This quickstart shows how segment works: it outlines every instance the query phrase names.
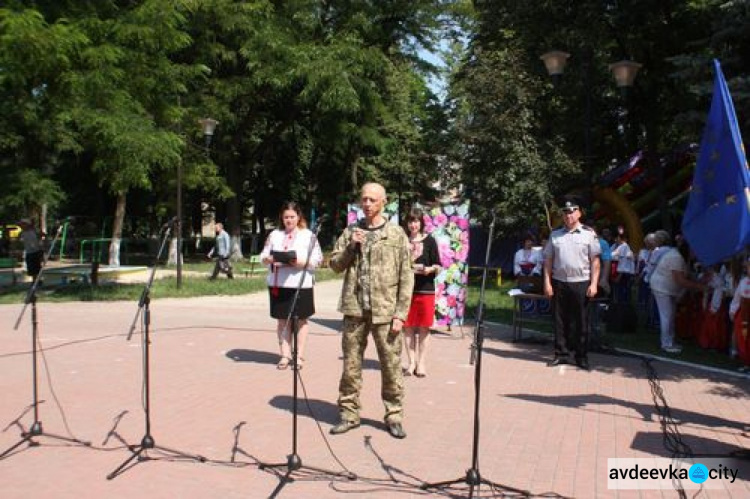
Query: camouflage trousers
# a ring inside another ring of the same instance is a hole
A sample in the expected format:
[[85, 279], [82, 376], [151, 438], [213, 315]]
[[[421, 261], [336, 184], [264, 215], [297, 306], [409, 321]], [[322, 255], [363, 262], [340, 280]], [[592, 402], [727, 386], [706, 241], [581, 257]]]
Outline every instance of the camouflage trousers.
[[401, 369], [401, 361], [402, 341], [401, 334], [390, 334], [391, 323], [373, 324], [369, 314], [364, 317], [345, 316], [342, 336], [343, 370], [340, 382], [338, 403], [341, 420], [360, 422], [359, 412], [361, 408], [360, 393], [362, 386], [362, 370], [363, 356], [371, 333], [375, 343], [381, 367], [381, 397], [385, 406], [385, 423], [401, 423], [403, 416], [402, 402], [404, 395], [403, 375]]

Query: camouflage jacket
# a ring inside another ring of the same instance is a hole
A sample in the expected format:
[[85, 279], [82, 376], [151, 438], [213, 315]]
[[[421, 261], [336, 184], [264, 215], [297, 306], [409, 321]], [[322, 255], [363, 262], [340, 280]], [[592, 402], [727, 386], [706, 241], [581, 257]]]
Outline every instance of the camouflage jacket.
[[[330, 258], [330, 267], [337, 273], [344, 273], [344, 280], [338, 310], [345, 315], [359, 317], [363, 316], [363, 301], [369, 301], [373, 324], [389, 323], [394, 317], [405, 321], [409, 310], [414, 280], [408, 239], [403, 229], [388, 222], [385, 226], [367, 237], [374, 236], [368, 244], [353, 250], [349, 246], [355, 225], [348, 226], [338, 239]], [[362, 276], [362, 269], [369, 269], [369, 273]], [[364, 291], [369, 287], [369, 296], [363, 296]], [[368, 286], [362, 287], [363, 279]]]

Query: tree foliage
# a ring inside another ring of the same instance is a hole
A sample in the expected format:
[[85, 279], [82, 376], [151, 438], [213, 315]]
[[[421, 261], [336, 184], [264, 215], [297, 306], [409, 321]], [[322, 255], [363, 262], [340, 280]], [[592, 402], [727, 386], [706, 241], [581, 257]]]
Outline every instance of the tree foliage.
[[[652, 155], [668, 152], [683, 144], [697, 142], [706, 116], [712, 76], [710, 58], [718, 57], [724, 63], [740, 119], [747, 119], [747, 80], [743, 72], [748, 62], [748, 2], [714, 0], [663, 2], [656, 0], [581, 1], [573, 3], [556, 0], [498, 2], [475, 0], [476, 28], [472, 31], [467, 58], [455, 76], [454, 109], [463, 109], [458, 129], [473, 131], [455, 162], [464, 162], [464, 179], [469, 185], [493, 160], [496, 167], [488, 170], [493, 181], [479, 184], [477, 195], [490, 208], [515, 215], [504, 219], [511, 227], [519, 212], [532, 224], [544, 203], [578, 186], [584, 198], [601, 173], [626, 160], [640, 149]], [[643, 65], [632, 89], [626, 94], [617, 90], [608, 65], [621, 60], [635, 60]], [[558, 87], [551, 85], [539, 56], [551, 50], [561, 50], [572, 54]], [[517, 171], [524, 171], [523, 178], [531, 178], [536, 189], [529, 193]], [[503, 186], [518, 183], [506, 191]], [[505, 123], [499, 116], [511, 117]]]
[[[710, 93], [710, 58], [722, 59], [742, 125], [748, 123], [750, 36], [747, 1], [712, 0], [663, 2], [657, 0], [498, 2], [483, 0], [118, 0], [96, 1], [9, 0], [0, 11], [0, 177], [7, 190], [0, 194], [0, 217], [18, 217], [41, 212], [42, 205], [59, 215], [84, 214], [157, 220], [174, 212], [178, 169], [183, 172], [185, 226], [198, 233], [207, 205], [234, 234], [263, 231], [283, 199], [294, 199], [315, 210], [339, 215], [364, 181], [377, 180], [405, 204], [434, 198], [436, 186], [463, 188], [480, 219], [495, 211], [507, 230], [539, 220], [552, 197], [590, 180], [639, 149], [661, 152], [699, 137]], [[644, 64], [630, 95], [624, 96], [614, 87], [608, 64], [628, 57]], [[552, 48], [572, 53], [561, 84], [553, 87], [538, 56]], [[196, 122], [209, 116], [221, 122], [208, 146]], [[451, 81], [446, 96], [436, 94], [428, 80], [442, 70]], [[439, 69], [424, 56], [426, 50], [444, 53], [447, 66]]]

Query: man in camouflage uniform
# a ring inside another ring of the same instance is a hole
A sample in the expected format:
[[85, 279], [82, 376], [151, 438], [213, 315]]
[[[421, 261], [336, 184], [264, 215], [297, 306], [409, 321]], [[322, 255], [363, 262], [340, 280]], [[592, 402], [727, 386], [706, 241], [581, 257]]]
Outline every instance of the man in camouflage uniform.
[[385, 407], [385, 422], [391, 435], [396, 438], [406, 438], [402, 425], [403, 413], [402, 403], [404, 390], [401, 363], [402, 340], [400, 335], [408, 313], [414, 280], [407, 237], [402, 228], [388, 222], [382, 213], [386, 202], [386, 191], [380, 184], [367, 183], [361, 189], [361, 206], [365, 216], [363, 220], [346, 228], [336, 242], [330, 261], [330, 267], [338, 273], [345, 273], [338, 310], [344, 314], [342, 341], [344, 364], [339, 387], [339, 400], [340, 422], [329, 431], [333, 434], [341, 434], [359, 426], [360, 394], [362, 382], [362, 363], [368, 335], [372, 333], [381, 365], [382, 387], [381, 394]]

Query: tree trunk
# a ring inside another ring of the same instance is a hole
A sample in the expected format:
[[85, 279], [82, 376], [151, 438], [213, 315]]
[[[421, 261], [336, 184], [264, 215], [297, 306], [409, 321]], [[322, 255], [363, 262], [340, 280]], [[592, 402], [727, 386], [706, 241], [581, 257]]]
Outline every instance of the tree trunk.
[[241, 198], [243, 190], [240, 175], [239, 166], [233, 162], [228, 166], [227, 173], [227, 178], [230, 189], [234, 192], [234, 196], [228, 199], [226, 205], [227, 210], [226, 217], [227, 219], [225, 225], [231, 235], [231, 258], [235, 260], [243, 258], [241, 243], [241, 221], [242, 205]]
[[41, 205], [40, 213], [41, 212], [39, 228], [42, 234], [48, 234], [47, 228], [47, 224], [48, 206], [46, 202]]
[[122, 192], [117, 195], [116, 209], [113, 221], [112, 233], [112, 237], [109, 248], [109, 266], [114, 267], [120, 267], [120, 248], [124, 219], [126, 208], [126, 194]]
[[170, 238], [169, 249], [168, 261], [168, 265], [177, 265], [177, 238], [175, 233], [173, 232]]
[[244, 258], [242, 250], [241, 241], [241, 237], [239, 233], [239, 228], [234, 230], [231, 236], [231, 246], [230, 259], [235, 260], [240, 260]]

